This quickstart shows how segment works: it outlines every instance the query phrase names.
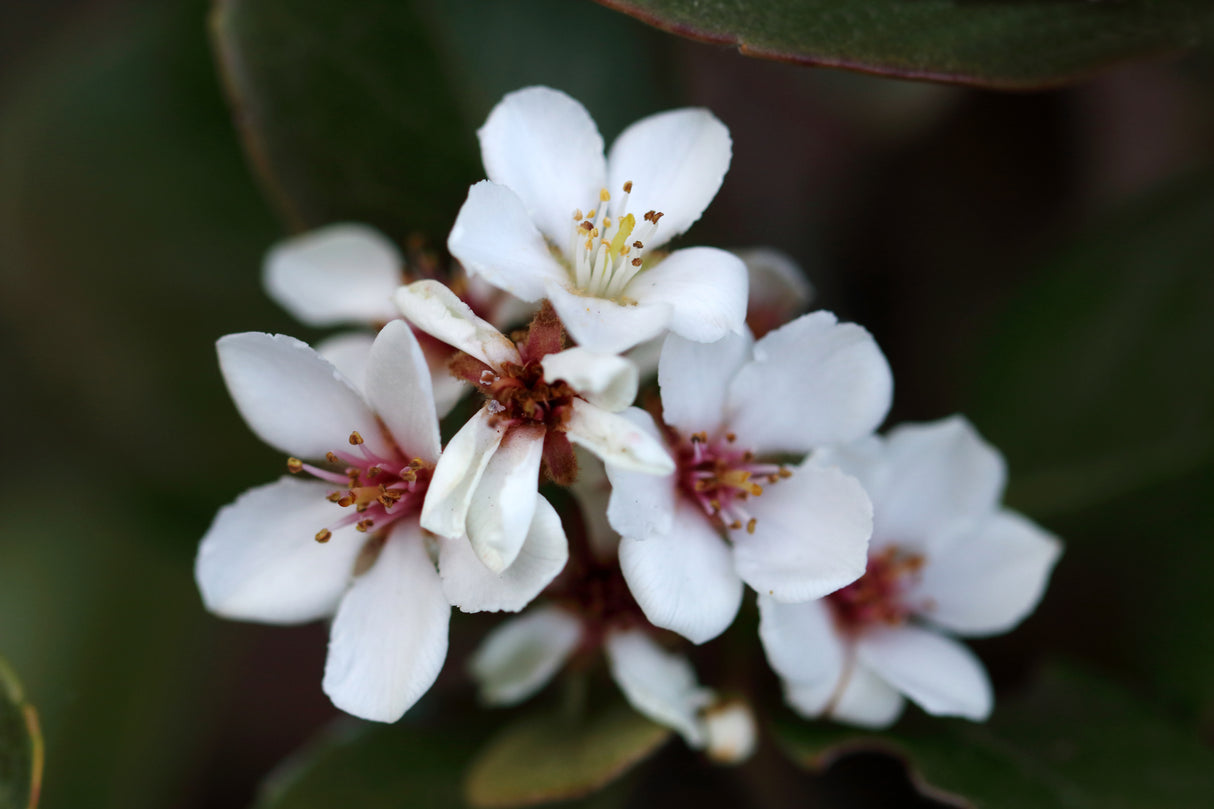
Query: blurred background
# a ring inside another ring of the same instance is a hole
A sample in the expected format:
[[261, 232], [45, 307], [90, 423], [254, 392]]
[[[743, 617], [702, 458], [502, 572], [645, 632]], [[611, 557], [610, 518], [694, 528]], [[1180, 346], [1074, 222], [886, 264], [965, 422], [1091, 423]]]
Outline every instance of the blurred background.
[[[899, 81], [748, 59], [731, 49], [675, 38], [588, 1], [414, 3], [416, 20], [377, 11], [356, 25], [344, 22], [357, 4], [302, 3], [229, 31], [228, 43], [268, 45], [226, 55], [227, 82], [242, 102], [227, 102], [203, 0], [44, 0], [0, 5], [0, 303], [5, 451], [0, 490], [0, 647], [41, 716], [47, 757], [43, 807], [247, 807], [266, 774], [338, 715], [320, 691], [325, 627], [267, 628], [221, 621], [204, 612], [192, 578], [193, 553], [215, 510], [246, 488], [279, 475], [283, 459], [252, 437], [228, 401], [213, 354], [216, 337], [250, 329], [318, 338], [274, 306], [260, 289], [260, 261], [271, 244], [299, 227], [345, 218], [368, 219], [401, 240], [417, 233], [439, 250], [468, 185], [481, 177], [473, 132], [502, 93], [533, 82], [553, 85], [583, 100], [609, 140], [631, 120], [669, 106], [706, 105], [731, 128], [735, 158], [720, 194], [687, 243], [781, 248], [803, 265], [822, 305], [870, 328], [890, 358], [897, 386], [890, 424], [963, 412], [1009, 458], [1009, 502], [1064, 538], [1067, 549], [1039, 612], [1013, 635], [976, 644], [1003, 694], [1015, 694], [1044, 666], [1063, 659], [1107, 679], [1182, 737], [1214, 737], [1214, 284], [1214, 63], [1209, 52], [1115, 68], [1069, 88], [1016, 94]], [[888, 792], [869, 794], [851, 761], [818, 778], [788, 781], [827, 806], [910, 806]], [[450, 665], [421, 719], [472, 695], [460, 668]], [[292, 58], [308, 66], [273, 103], [246, 93]], [[453, 623], [453, 661], [489, 624], [465, 615]], [[715, 784], [690, 757], [664, 751], [659, 766]], [[693, 798], [651, 779], [649, 799], [676, 806]], [[695, 805], [728, 805], [738, 797], [718, 790]], [[369, 72], [371, 63], [400, 67], [388, 78]], [[251, 169], [245, 145], [260, 153], [260, 172]], [[769, 795], [762, 806], [805, 805]]]

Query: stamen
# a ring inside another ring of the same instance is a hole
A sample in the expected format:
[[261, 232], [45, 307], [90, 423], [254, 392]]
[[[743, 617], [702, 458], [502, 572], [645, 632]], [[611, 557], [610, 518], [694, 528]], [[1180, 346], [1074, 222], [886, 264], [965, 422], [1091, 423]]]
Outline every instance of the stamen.
[[291, 456], [287, 461], [287, 465], [288, 471], [292, 474], [297, 474], [303, 470], [304, 463], [299, 459]]
[[331, 531], [328, 529], [323, 529], [314, 536], [316, 542], [321, 543], [327, 543], [331, 539], [332, 535]]
[[348, 440], [350, 444], [356, 446], [361, 445], [365, 442], [363, 438], [357, 430], [351, 432]]

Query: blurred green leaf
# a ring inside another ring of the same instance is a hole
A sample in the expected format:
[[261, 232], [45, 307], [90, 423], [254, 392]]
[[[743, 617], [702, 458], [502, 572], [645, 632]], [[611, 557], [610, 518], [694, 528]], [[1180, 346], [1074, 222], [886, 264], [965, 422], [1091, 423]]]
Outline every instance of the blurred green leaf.
[[254, 809], [334, 809], [341, 806], [365, 809], [425, 807], [429, 809], [461, 809], [464, 805], [460, 793], [463, 770], [475, 747], [476, 739], [461, 722], [446, 722], [440, 727], [421, 728], [404, 723], [390, 726], [372, 725], [345, 719], [338, 721], [327, 733], [286, 761], [264, 784]]
[[1000, 703], [987, 724], [928, 718], [905, 721], [892, 731], [880, 735], [821, 722], [782, 723], [777, 729], [780, 743], [794, 759], [815, 769], [844, 754], [865, 749], [888, 751], [904, 757], [923, 790], [930, 795], [980, 809], [1146, 809], [1205, 806], [1214, 792], [1214, 752], [1122, 689], [1091, 674], [1062, 666], [1047, 669], [1028, 692]]
[[289, 222], [300, 229], [341, 220], [366, 221], [401, 241], [418, 232], [441, 244], [471, 184], [483, 177], [474, 133], [501, 94], [531, 83], [547, 83], [577, 96], [595, 113], [602, 109], [605, 125], [617, 126], [659, 104], [660, 71], [645, 28], [589, 4], [552, 0], [368, 0], [355, 4], [305, 0], [221, 0], [212, 21], [218, 59], [250, 161]]
[[672, 732], [637, 713], [617, 697], [604, 706], [597, 707], [588, 714], [560, 712], [522, 718], [501, 731], [486, 745], [468, 771], [465, 795], [469, 803], [481, 809], [498, 809], [527, 806], [584, 796], [608, 784], [655, 751], [672, 736]]
[[760, 0], [744, 3], [727, 0], [598, 0], [602, 3], [676, 34], [711, 42], [737, 45], [743, 54], [806, 64], [850, 69], [864, 72], [1002, 88], [1028, 88], [1052, 85], [1071, 80], [1113, 63], [1180, 50], [1196, 44], [1211, 19], [1211, 6], [1203, 0], [987, 0], [980, 2], [950, 0]]
[[38, 805], [43, 763], [43, 743], [36, 710], [25, 699], [20, 683], [6, 661], [0, 657], [0, 809], [33, 809]]
[[986, 436], [1005, 451], [1014, 474], [1008, 500], [1037, 517], [1105, 503], [1147, 486], [1191, 473], [1214, 456], [1214, 336], [1214, 174], [1204, 174], [1185, 180], [1108, 218], [1041, 270], [1038, 282], [1027, 289], [991, 328], [992, 339], [975, 370], [976, 389], [968, 410]]

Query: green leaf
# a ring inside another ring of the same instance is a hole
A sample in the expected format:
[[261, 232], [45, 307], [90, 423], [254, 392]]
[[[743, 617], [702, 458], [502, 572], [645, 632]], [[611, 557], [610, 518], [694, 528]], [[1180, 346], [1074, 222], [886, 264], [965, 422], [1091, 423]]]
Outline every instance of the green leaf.
[[1008, 0], [758, 0], [742, 3], [731, 0], [598, 0], [603, 3], [673, 33], [710, 42], [736, 44], [745, 55], [887, 75], [1002, 88], [1031, 88], [1058, 84], [1118, 62], [1181, 50], [1196, 44], [1211, 22], [1211, 6], [1204, 0]]
[[672, 731], [640, 715], [616, 697], [609, 705], [596, 709], [589, 715], [574, 715], [564, 712], [522, 718], [496, 735], [480, 753], [467, 774], [466, 796], [469, 803], [481, 809], [502, 809], [581, 797], [611, 782], [655, 751], [672, 736]]
[[418, 232], [441, 244], [471, 183], [483, 178], [474, 132], [503, 93], [531, 83], [548, 83], [579, 97], [594, 113], [601, 108], [607, 126], [617, 126], [657, 105], [660, 69], [644, 28], [591, 5], [560, 0], [522, 0], [506, 4], [496, 0], [365, 0], [354, 5], [323, 0], [222, 0], [212, 20], [217, 55], [248, 156], [267, 189], [291, 224], [300, 229], [346, 219], [370, 223], [400, 241]]
[[889, 750], [905, 758], [926, 793], [982, 809], [1149, 809], [1205, 806], [1214, 792], [1214, 751], [1117, 687], [1097, 677], [1070, 668], [1056, 667], [1047, 669], [1029, 692], [999, 704], [990, 722], [983, 724], [927, 718], [919, 722], [906, 721], [893, 731], [881, 735], [820, 723], [781, 724], [777, 729], [781, 743], [794, 759], [814, 769], [848, 752], [864, 749]]
[[1014, 475], [1008, 500], [1038, 517], [1105, 503], [1138, 489], [1191, 472], [1214, 458], [1214, 327], [1214, 227], [1214, 173], [1185, 180], [1106, 219], [1046, 267], [990, 330], [993, 337], [977, 364], [977, 389], [967, 410], [993, 444], [1004, 449]]
[[5, 660], [0, 657], [0, 809], [33, 809], [37, 806], [40, 793], [43, 763], [43, 745], [37, 714], [33, 706], [26, 702], [19, 681]]

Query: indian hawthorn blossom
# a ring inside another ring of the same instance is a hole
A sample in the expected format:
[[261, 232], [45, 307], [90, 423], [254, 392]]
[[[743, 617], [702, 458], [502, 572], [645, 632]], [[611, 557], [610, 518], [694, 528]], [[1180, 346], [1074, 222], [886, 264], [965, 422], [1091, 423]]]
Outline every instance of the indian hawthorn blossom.
[[874, 505], [874, 529], [866, 572], [858, 581], [820, 600], [793, 604], [760, 595], [760, 636], [771, 665], [783, 679], [787, 702], [806, 717], [825, 715], [852, 724], [882, 728], [896, 720], [908, 697], [928, 712], [984, 720], [992, 709], [991, 685], [979, 660], [951, 635], [986, 636], [1008, 631], [1037, 605], [1061, 548], [1056, 538], [1022, 516], [999, 506], [1005, 481], [1004, 459], [961, 417], [931, 423], [899, 426], [883, 439], [874, 436], [853, 446], [821, 453], [816, 461], [838, 465], [863, 481]]
[[800, 602], [818, 598], [851, 582], [863, 574], [872, 522], [870, 501], [857, 480], [834, 467], [796, 462], [813, 449], [862, 438], [879, 425], [889, 407], [892, 384], [888, 364], [868, 332], [853, 324], [841, 324], [828, 312], [806, 314], [754, 342], [748, 335], [730, 336], [715, 343], [697, 343], [671, 334], [658, 360], [662, 424], [656, 427], [648, 414], [632, 414], [639, 427], [664, 440], [676, 460], [676, 473], [658, 482], [608, 466], [613, 489], [608, 510], [609, 523], [621, 534], [620, 563], [632, 591], [650, 621], [700, 643], [715, 637], [733, 621], [742, 597], [743, 583], [779, 602]]
[[[227, 335], [216, 344], [224, 379], [241, 415], [262, 440], [288, 455], [289, 476], [248, 491], [219, 511], [200, 545], [194, 572], [207, 609], [223, 617], [279, 624], [301, 623], [332, 616], [329, 650], [322, 686], [336, 706], [357, 716], [382, 721], [397, 720], [434, 682], [446, 656], [450, 603], [469, 609], [522, 609], [564, 566], [568, 551], [559, 519], [546, 502], [536, 503], [517, 566], [492, 576], [473, 560], [466, 536], [445, 540], [442, 576], [434, 566], [432, 542], [417, 521], [440, 455], [438, 424], [427, 365], [409, 326], [398, 319], [385, 325], [371, 348], [361, 390], [307, 345], [290, 337], [257, 333]], [[475, 604], [462, 597], [467, 590], [475, 590]]]
[[531, 87], [509, 94], [496, 106], [478, 133], [487, 180], [473, 185], [449, 236], [448, 249], [472, 273], [526, 301], [550, 300], [573, 339], [586, 350], [614, 354], [670, 330], [689, 339], [709, 342], [743, 330], [747, 296], [745, 267], [737, 257], [723, 250], [695, 246], [667, 253], [659, 248], [697, 221], [718, 190], [732, 158], [728, 129], [705, 109], [678, 109], [650, 116], [625, 129], [604, 158], [604, 143], [593, 120], [581, 104], [563, 93], [546, 87]]

